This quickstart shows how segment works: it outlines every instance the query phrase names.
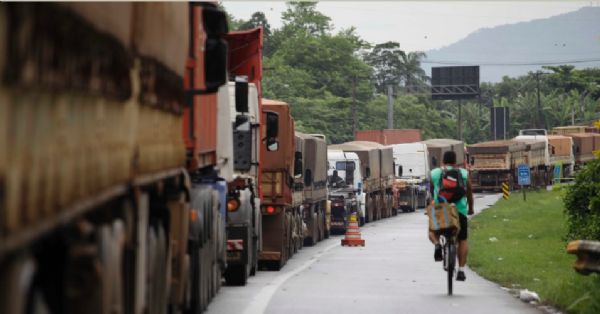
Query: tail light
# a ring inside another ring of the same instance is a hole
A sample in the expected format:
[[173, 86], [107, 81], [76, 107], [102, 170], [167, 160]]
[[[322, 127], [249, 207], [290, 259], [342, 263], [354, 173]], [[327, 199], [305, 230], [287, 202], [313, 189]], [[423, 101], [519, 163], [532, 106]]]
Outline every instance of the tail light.
[[227, 208], [228, 212], [234, 212], [238, 210], [240, 206], [240, 201], [236, 198], [229, 198], [227, 202]]
[[277, 206], [269, 205], [267, 206], [262, 206], [262, 213], [264, 214], [271, 215], [278, 214], [281, 210], [281, 208]]

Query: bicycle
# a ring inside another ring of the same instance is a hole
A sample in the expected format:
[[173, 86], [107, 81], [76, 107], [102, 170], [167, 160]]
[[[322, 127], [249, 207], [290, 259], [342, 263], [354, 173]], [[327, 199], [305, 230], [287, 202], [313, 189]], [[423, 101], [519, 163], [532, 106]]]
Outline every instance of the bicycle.
[[442, 247], [442, 255], [443, 267], [447, 274], [448, 291], [448, 295], [453, 295], [453, 284], [455, 269], [456, 269], [457, 251], [456, 230], [454, 229], [444, 231], [444, 232], [440, 234], [439, 239], [440, 243]]

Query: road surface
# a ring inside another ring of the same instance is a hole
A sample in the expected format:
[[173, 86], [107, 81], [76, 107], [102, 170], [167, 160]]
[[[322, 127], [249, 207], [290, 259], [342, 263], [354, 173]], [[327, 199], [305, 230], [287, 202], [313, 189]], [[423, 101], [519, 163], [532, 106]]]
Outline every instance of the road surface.
[[[453, 297], [446, 294], [446, 275], [441, 264], [433, 262], [433, 247], [426, 238], [427, 218], [421, 209], [415, 213], [401, 214], [395, 217], [368, 224], [360, 229], [366, 242], [366, 247], [340, 247], [341, 236], [335, 236], [312, 247], [305, 247], [289, 261], [281, 271], [259, 271], [255, 277], [251, 277], [245, 287], [223, 287], [208, 308], [208, 313], [345, 313], [504, 313], [541, 313], [538, 309], [523, 303], [503, 290], [499, 286], [480, 277], [470, 270], [466, 270], [467, 282], [455, 282]], [[488, 195], [478, 194], [475, 201], [476, 213], [487, 208], [499, 198], [500, 194]]]

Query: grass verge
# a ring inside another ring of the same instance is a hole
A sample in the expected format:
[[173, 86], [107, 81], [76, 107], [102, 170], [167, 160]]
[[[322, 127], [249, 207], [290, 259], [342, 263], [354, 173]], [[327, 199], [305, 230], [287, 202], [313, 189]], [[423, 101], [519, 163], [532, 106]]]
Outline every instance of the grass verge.
[[566, 232], [566, 217], [563, 213], [562, 191], [557, 191], [527, 192], [527, 202], [523, 201], [521, 193], [513, 193], [508, 201], [501, 199], [493, 206], [473, 218], [470, 223], [470, 243], [469, 266], [483, 277], [496, 282], [507, 288], [528, 289], [538, 293], [543, 303], [552, 305], [569, 313], [600, 313], [600, 279], [597, 275], [583, 276], [576, 273], [572, 268], [576, 257], [566, 253], [566, 243], [564, 239]]

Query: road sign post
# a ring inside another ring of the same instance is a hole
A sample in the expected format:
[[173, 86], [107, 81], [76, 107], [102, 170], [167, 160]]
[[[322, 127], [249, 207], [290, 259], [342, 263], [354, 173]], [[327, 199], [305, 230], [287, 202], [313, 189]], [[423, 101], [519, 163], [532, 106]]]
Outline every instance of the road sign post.
[[526, 197], [525, 186], [529, 186], [531, 184], [530, 175], [530, 169], [528, 165], [526, 164], [519, 164], [517, 170], [518, 180], [518, 184], [520, 185], [523, 192], [523, 197], [525, 202], [526, 201]]

